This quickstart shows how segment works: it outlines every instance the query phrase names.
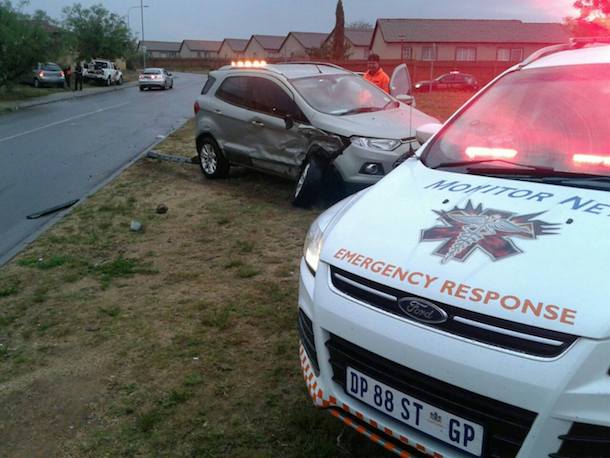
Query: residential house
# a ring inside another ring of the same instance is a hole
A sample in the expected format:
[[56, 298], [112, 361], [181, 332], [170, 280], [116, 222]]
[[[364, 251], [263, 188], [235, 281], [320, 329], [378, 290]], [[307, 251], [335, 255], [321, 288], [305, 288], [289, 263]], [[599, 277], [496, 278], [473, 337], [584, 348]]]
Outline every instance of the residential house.
[[244, 56], [244, 52], [248, 43], [249, 39], [242, 39], [226, 38], [222, 43], [218, 53], [220, 58], [225, 59], [239, 59]]
[[192, 58], [213, 59], [218, 58], [220, 48], [222, 43], [221, 41], [201, 40], [183, 40], [179, 52], [180, 57], [185, 58]]
[[[345, 28], [345, 38], [349, 47], [347, 52], [349, 60], [364, 60], [368, 58], [370, 51], [370, 47], [374, 30], [372, 29], [363, 29]], [[335, 31], [334, 29], [328, 36], [323, 45], [327, 47], [331, 47], [334, 41]]]
[[175, 58], [179, 56], [180, 47], [182, 43], [178, 42], [154, 41], [145, 40], [138, 43], [137, 51], [139, 52], [143, 48], [145, 48], [147, 56], [153, 58]]
[[245, 49], [244, 54], [247, 58], [257, 59], [280, 58], [280, 49], [285, 39], [285, 36], [257, 35], [252, 35]]
[[375, 28], [371, 44], [371, 52], [379, 55], [383, 59], [458, 61], [462, 62], [475, 61], [518, 62], [544, 46], [566, 42], [569, 38], [568, 31], [560, 23], [526, 23], [519, 20], [477, 20], [455, 19], [378, 19]]
[[281, 57], [286, 59], [303, 57], [304, 58], [308, 58], [311, 52], [320, 48], [327, 38], [329, 34], [325, 33], [299, 32], [290, 32], [286, 37], [280, 49], [280, 53]]

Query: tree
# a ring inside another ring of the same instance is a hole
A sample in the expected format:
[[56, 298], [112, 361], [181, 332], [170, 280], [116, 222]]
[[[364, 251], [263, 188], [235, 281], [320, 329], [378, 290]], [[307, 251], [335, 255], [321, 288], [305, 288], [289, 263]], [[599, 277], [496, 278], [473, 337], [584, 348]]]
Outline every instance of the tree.
[[369, 30], [373, 30], [374, 28], [373, 24], [370, 23], [366, 21], [360, 20], [359, 21], [355, 21], [348, 24], [346, 28], [351, 29], [367, 31]]
[[31, 70], [37, 63], [47, 61], [52, 54], [52, 43], [49, 35], [44, 28], [44, 23], [40, 16], [33, 17], [23, 13], [8, 0], [0, 0], [0, 87], [5, 86]]
[[336, 23], [334, 31], [333, 50], [333, 58], [337, 60], [343, 59], [345, 55], [345, 17], [342, 0], [338, 0], [336, 11]]
[[577, 18], [569, 17], [565, 19], [566, 24], [573, 36], [602, 36], [610, 34], [610, 0], [578, 0], [573, 3], [574, 8], [578, 9], [580, 13]]
[[76, 52], [79, 58], [88, 60], [92, 58], [101, 57], [111, 59], [128, 55], [134, 46], [134, 40], [123, 18], [116, 13], [112, 13], [100, 4], [93, 5], [89, 8], [83, 8], [81, 4], [76, 3], [72, 6], [63, 8], [63, 26], [71, 32]]

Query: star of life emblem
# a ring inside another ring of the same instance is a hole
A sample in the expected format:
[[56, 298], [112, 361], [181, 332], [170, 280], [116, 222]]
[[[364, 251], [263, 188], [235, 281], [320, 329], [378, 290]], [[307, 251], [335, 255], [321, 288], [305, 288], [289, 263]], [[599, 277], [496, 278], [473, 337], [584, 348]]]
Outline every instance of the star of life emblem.
[[524, 252], [514, 242], [511, 238], [517, 238], [534, 240], [543, 235], [553, 235], [558, 233], [560, 224], [549, 223], [536, 219], [545, 212], [523, 215], [505, 211], [492, 209], [486, 209], [480, 204], [475, 207], [469, 199], [464, 208], [455, 207], [449, 211], [433, 211], [439, 216], [438, 220], [443, 224], [421, 231], [420, 242], [439, 241], [443, 242], [432, 254], [442, 257], [441, 263], [447, 263], [451, 260], [462, 262], [466, 261], [475, 251], [480, 250], [486, 254], [494, 261]]

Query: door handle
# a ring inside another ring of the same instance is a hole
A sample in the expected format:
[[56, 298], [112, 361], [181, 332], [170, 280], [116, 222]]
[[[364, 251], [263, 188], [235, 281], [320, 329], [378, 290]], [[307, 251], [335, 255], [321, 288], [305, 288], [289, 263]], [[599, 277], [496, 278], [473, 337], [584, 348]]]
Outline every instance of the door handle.
[[214, 110], [216, 114], [222, 114], [222, 111], [218, 109], [216, 109]]
[[265, 124], [263, 122], [257, 121], [252, 121], [252, 123], [254, 126], [261, 127], [265, 127]]

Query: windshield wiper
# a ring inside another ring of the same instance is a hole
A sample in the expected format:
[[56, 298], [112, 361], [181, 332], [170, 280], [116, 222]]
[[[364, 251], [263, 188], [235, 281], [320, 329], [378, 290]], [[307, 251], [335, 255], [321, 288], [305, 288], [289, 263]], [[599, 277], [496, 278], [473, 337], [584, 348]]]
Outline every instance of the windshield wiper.
[[[600, 175], [593, 175], [584, 173], [561, 170], [557, 170], [551, 167], [539, 166], [514, 162], [502, 159], [482, 159], [471, 161], [458, 161], [442, 163], [433, 168], [435, 169], [439, 168], [466, 167], [467, 172], [473, 172], [479, 174], [493, 176], [510, 176], [514, 179], [527, 180], [531, 180], [548, 184], [563, 185], [567, 186], [593, 188], [593, 189], [600, 188], [600, 185], [610, 185], [610, 176]], [[490, 163], [488, 162], [497, 162], [509, 164], [512, 167], [467, 167], [471, 165]]]
[[357, 107], [359, 108], [355, 108], [338, 113], [339, 116], [349, 115], [354, 114], [379, 111], [382, 110], [378, 107]]
[[512, 166], [509, 168], [502, 168], [500, 167], [487, 169], [474, 167], [475, 168], [467, 167], [468, 170], [479, 171], [487, 170], [491, 173], [506, 174], [520, 173], [524, 172], [540, 174], [544, 173], [551, 174], [555, 173], [555, 169], [549, 167], [533, 165], [509, 161], [509, 160], [494, 158], [488, 158], [490, 159], [471, 160], [444, 162], [434, 167], [434, 169], [443, 168], [449, 168], [470, 166], [480, 164], [484, 164], [492, 162], [499, 162]]

